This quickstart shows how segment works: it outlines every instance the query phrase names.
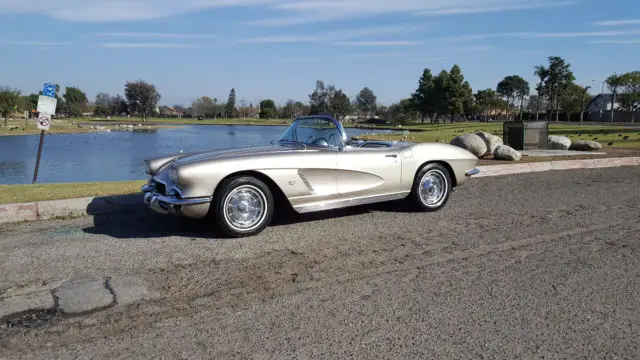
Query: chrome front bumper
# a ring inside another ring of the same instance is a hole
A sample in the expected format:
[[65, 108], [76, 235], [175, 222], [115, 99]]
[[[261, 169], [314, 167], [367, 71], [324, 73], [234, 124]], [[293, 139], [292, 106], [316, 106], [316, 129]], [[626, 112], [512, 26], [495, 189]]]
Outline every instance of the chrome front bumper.
[[191, 198], [184, 199], [176, 195], [169, 196], [158, 193], [154, 185], [152, 184], [146, 184], [140, 190], [145, 193], [144, 200], [145, 204], [155, 211], [162, 214], [178, 214], [183, 206], [207, 204], [211, 202], [212, 198], [211, 196], [207, 197]]
[[473, 168], [475, 169], [470, 170], [465, 173], [465, 176], [470, 177], [474, 175], [476, 175], [480, 173], [480, 170], [477, 168]]

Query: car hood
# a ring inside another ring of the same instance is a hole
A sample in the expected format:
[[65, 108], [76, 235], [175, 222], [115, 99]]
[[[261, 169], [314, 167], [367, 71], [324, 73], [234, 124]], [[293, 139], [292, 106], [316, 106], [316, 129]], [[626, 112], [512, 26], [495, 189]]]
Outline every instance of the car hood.
[[186, 154], [174, 160], [173, 164], [178, 165], [194, 163], [198, 162], [234, 158], [254, 156], [265, 156], [277, 153], [302, 151], [300, 149], [292, 148], [274, 145], [275, 146], [253, 147], [218, 150], [212, 150], [190, 154]]

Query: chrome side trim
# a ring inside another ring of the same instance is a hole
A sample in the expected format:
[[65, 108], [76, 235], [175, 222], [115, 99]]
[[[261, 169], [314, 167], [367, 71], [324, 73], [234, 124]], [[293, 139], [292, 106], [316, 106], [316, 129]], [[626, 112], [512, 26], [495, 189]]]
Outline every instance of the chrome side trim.
[[293, 206], [298, 213], [305, 213], [328, 210], [355, 206], [403, 199], [410, 194], [410, 191], [405, 191], [401, 192], [379, 195], [355, 198], [344, 199], [340, 199], [332, 201], [328, 201], [306, 205]]
[[212, 196], [205, 197], [182, 199], [177, 197], [167, 196], [154, 192], [146, 192], [144, 199], [144, 203], [156, 212], [164, 214], [177, 214], [182, 206], [199, 205], [210, 203], [212, 200]]
[[474, 175], [476, 175], [480, 173], [480, 170], [476, 168], [470, 170], [465, 173], [465, 176], [470, 177]]
[[167, 196], [156, 193], [151, 192], [144, 196], [146, 201], [147, 198], [152, 199], [171, 205], [180, 206], [197, 205], [204, 204], [208, 203], [212, 201], [212, 196], [205, 197], [191, 198], [183, 199], [175, 197]]
[[307, 176], [304, 176], [302, 168], [301, 170], [300, 168], [297, 172], [298, 175], [304, 184], [308, 189], [311, 193], [311, 194], [315, 195], [316, 194], [315, 190], [306, 177]]

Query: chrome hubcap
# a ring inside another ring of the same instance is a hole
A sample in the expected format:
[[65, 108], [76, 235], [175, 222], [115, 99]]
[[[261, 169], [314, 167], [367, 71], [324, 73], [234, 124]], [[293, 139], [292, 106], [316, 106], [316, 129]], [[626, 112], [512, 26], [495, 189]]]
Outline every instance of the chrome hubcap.
[[444, 200], [447, 189], [447, 182], [446, 177], [440, 170], [430, 170], [422, 178], [420, 183], [419, 192], [421, 200], [424, 204], [431, 207], [440, 205], [439, 204]]
[[224, 205], [224, 213], [225, 219], [229, 225], [237, 230], [251, 230], [259, 225], [264, 219], [266, 215], [266, 199], [263, 193], [256, 187], [249, 185], [244, 185], [236, 188], [227, 196]]

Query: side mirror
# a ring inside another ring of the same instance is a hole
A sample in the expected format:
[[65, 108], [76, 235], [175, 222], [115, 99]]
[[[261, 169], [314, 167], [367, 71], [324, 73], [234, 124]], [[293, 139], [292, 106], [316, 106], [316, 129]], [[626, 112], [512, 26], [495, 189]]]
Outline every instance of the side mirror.
[[275, 140], [271, 140], [270, 143], [271, 145], [275, 145], [276, 141]]

